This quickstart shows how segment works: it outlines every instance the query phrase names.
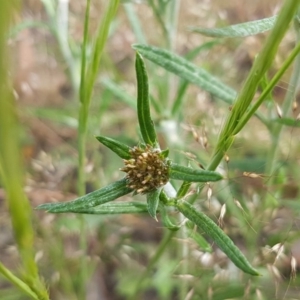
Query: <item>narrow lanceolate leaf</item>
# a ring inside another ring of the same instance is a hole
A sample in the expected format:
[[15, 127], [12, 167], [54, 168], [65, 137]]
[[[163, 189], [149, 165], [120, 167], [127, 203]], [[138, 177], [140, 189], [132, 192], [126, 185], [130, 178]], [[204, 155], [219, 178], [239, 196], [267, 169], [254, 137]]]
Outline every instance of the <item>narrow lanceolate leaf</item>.
[[172, 179], [182, 180], [188, 182], [203, 182], [218, 181], [222, 179], [223, 179], [222, 175], [214, 171], [210, 171], [201, 169], [194, 169], [176, 164], [172, 163], [169, 168], [169, 177]]
[[205, 70], [196, 66], [190, 62], [186, 59], [166, 50], [157, 47], [138, 44], [132, 46], [142, 55], [146, 58], [158, 65], [180, 77], [188, 81], [197, 85], [207, 92], [220, 99], [227, 103], [231, 104], [237, 95], [236, 91], [231, 88], [223, 83], [216, 77], [213, 76]]
[[192, 205], [185, 201], [181, 200], [182, 201], [178, 201], [176, 206], [179, 211], [187, 218], [194, 223], [218, 245], [218, 246], [228, 257], [235, 265], [246, 273], [253, 275], [260, 275], [250, 264], [246, 258], [233, 242], [211, 219], [201, 212], [196, 210]]
[[46, 210], [52, 213], [75, 212], [80, 212], [80, 210], [87, 209], [100, 205], [104, 203], [112, 201], [118, 198], [131, 192], [133, 190], [126, 186], [128, 181], [124, 178], [100, 189], [83, 196], [71, 201], [62, 203], [49, 203], [43, 204], [38, 206], [37, 209], [42, 210]]
[[120, 157], [124, 159], [129, 159], [131, 158], [130, 151], [131, 148], [125, 144], [111, 138], [103, 136], [97, 136], [96, 139], [101, 143], [117, 154]]
[[159, 200], [159, 196], [161, 191], [161, 187], [160, 189], [157, 189], [147, 194], [147, 203], [148, 211], [151, 217], [152, 217], [156, 220], [157, 220], [156, 216], [157, 208], [158, 210]]
[[138, 202], [111, 202], [113, 203], [109, 203], [101, 205], [96, 207], [77, 210], [76, 209], [76, 213], [89, 214], [105, 215], [108, 214], [128, 214], [143, 213], [147, 213], [148, 211], [147, 204]]
[[272, 17], [243, 23], [221, 28], [201, 28], [193, 27], [190, 29], [194, 32], [199, 33], [206, 36], [213, 37], [220, 37], [218, 38], [227, 37], [244, 37], [254, 35], [270, 30], [274, 26], [277, 16]]
[[141, 134], [143, 139], [146, 144], [155, 145], [157, 140], [154, 125], [150, 113], [149, 97], [148, 82], [148, 78], [146, 70], [142, 56], [137, 52], [136, 55], [136, 65], [137, 87], [137, 108], [138, 118]]

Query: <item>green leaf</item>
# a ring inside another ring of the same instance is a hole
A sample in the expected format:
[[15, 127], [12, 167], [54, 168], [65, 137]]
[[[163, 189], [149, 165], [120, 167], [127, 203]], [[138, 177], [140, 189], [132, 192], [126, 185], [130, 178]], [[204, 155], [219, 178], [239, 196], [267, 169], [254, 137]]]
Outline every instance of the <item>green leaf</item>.
[[216, 77], [213, 76], [203, 69], [197, 67], [186, 59], [170, 52], [166, 50], [156, 47], [146, 45], [136, 44], [131, 46], [138, 51], [142, 55], [146, 58], [167, 70], [184, 79], [188, 81], [197, 85], [214, 96], [226, 102], [227, 103], [232, 104], [237, 94], [234, 90], [223, 83]]
[[233, 242], [213, 221], [203, 213], [195, 209], [192, 205], [185, 201], [181, 200], [176, 203], [177, 209], [187, 218], [194, 223], [210, 237], [228, 257], [235, 265], [246, 273], [257, 276], [259, 274], [250, 264], [242, 253], [236, 246]]
[[120, 157], [124, 159], [130, 159], [131, 157], [130, 150], [131, 148], [125, 144], [111, 138], [103, 136], [97, 136], [96, 139], [101, 143], [117, 154]]
[[126, 214], [143, 213], [147, 213], [148, 211], [147, 205], [145, 203], [135, 202], [114, 202], [105, 204], [96, 207], [77, 210], [76, 209], [76, 213], [89, 214], [105, 215], [108, 214]]
[[274, 26], [277, 16], [272, 17], [243, 23], [232, 25], [227, 27], [219, 28], [201, 28], [193, 27], [190, 29], [194, 32], [199, 33], [206, 36], [213, 37], [220, 37], [218, 38], [227, 37], [245, 37], [258, 34], [270, 30]]
[[278, 118], [272, 121], [278, 123], [285, 125], [285, 126], [296, 127], [300, 127], [300, 120], [291, 118]]
[[43, 204], [38, 206], [37, 209], [42, 210], [46, 210], [52, 213], [75, 212], [79, 212], [84, 209], [88, 209], [114, 200], [118, 198], [131, 192], [133, 190], [127, 187], [127, 182], [126, 178], [124, 178], [111, 184], [107, 186], [85, 195], [74, 200], [62, 203], [49, 203]]
[[[81, 82], [80, 87], [80, 101], [88, 106], [91, 100], [92, 92], [94, 84], [98, 75], [100, 61], [109, 32], [109, 28], [118, 8], [119, 0], [112, 0], [107, 2], [108, 4], [106, 12], [105, 12], [97, 30], [96, 39], [95, 37], [94, 43], [91, 54], [91, 61], [84, 67], [82, 66]], [[86, 40], [87, 34], [85, 31], [84, 36]], [[82, 60], [83, 62], [85, 58], [83, 56]]]
[[163, 158], [167, 158], [169, 155], [169, 149], [166, 149], [161, 151], [161, 155]]
[[148, 211], [151, 217], [153, 217], [157, 222], [156, 213], [158, 208], [159, 202], [159, 196], [161, 191], [161, 187], [160, 189], [157, 189], [147, 194], [147, 203]]
[[137, 105], [138, 119], [141, 133], [143, 139], [146, 144], [155, 145], [157, 140], [154, 125], [150, 113], [149, 99], [148, 82], [148, 78], [145, 66], [142, 57], [137, 51], [136, 56], [136, 65], [137, 87]]
[[222, 179], [223, 179], [222, 175], [214, 171], [209, 171], [201, 169], [193, 169], [189, 167], [182, 166], [174, 163], [171, 163], [169, 169], [169, 177], [172, 179], [183, 180], [187, 182], [203, 182], [218, 181]]

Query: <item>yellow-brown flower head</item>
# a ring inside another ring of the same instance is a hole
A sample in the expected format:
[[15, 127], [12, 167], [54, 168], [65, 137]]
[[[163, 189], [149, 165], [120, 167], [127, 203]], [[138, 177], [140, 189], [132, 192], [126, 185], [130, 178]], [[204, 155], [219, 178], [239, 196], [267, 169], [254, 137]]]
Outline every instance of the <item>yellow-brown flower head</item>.
[[132, 159], [124, 160], [125, 166], [120, 170], [127, 173], [128, 187], [134, 189], [138, 193], [147, 193], [152, 191], [164, 185], [168, 182], [169, 178], [168, 174], [169, 166], [168, 162], [163, 156], [159, 150], [153, 148], [149, 145], [143, 148], [139, 147], [135, 147], [130, 150], [130, 152]]

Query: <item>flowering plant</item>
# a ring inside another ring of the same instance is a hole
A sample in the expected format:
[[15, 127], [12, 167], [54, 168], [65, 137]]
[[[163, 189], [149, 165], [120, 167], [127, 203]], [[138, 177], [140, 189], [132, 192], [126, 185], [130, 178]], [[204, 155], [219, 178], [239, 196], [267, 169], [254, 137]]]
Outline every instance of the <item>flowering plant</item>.
[[[123, 159], [125, 166], [119, 169], [127, 174], [124, 178], [112, 183], [107, 186], [71, 201], [63, 203], [48, 203], [40, 205], [38, 209], [45, 210], [52, 213], [64, 213], [68, 212], [88, 214], [103, 214], [148, 213], [157, 220], [157, 214], [160, 213], [164, 226], [171, 230], [178, 230], [184, 223], [188, 227], [197, 226], [219, 246], [238, 268], [251, 275], [258, 275], [257, 271], [251, 266], [245, 257], [226, 234], [208, 217], [184, 199], [184, 197], [191, 182], [211, 182], [223, 179], [222, 175], [216, 172], [202, 169], [196, 169], [176, 164], [168, 158], [169, 150], [162, 150], [158, 142], [154, 124], [151, 118], [149, 101], [148, 78], [145, 66], [141, 56], [137, 51], [136, 58], [137, 92], [137, 109], [138, 121], [142, 139], [140, 144], [132, 148], [114, 139], [98, 135], [97, 140], [110, 149]], [[129, 193], [146, 195], [147, 203], [137, 201], [121, 202], [111, 202], [114, 200]], [[168, 215], [170, 206], [174, 208], [184, 215], [188, 221], [178, 225], [173, 224]], [[183, 181], [182, 187], [177, 192], [170, 182], [171, 179]]]

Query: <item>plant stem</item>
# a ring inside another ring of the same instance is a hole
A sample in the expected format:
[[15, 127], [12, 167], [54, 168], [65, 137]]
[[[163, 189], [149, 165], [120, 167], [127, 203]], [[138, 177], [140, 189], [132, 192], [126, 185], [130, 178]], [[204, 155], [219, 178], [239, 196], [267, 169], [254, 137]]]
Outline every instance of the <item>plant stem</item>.
[[[182, 262], [180, 270], [183, 275], [189, 274], [188, 273], [189, 268], [188, 261], [189, 251], [189, 247], [188, 243], [184, 242], [183, 242], [181, 246], [180, 253], [181, 251]], [[182, 280], [180, 286], [180, 299], [185, 299], [188, 292], [188, 281], [184, 280]], [[183, 241], [188, 239], [188, 232], [186, 226], [182, 226], [180, 232], [180, 237]], [[182, 223], [185, 219], [185, 218], [182, 213], [181, 215], [180, 213], [180, 223]]]
[[[21, 257], [23, 281], [28, 285], [32, 292], [36, 294], [39, 299], [49, 299], [48, 293], [43, 283], [38, 274], [38, 269], [34, 259], [34, 251], [33, 247], [34, 241], [34, 232], [32, 224], [31, 208], [28, 200], [23, 190], [24, 174], [23, 166], [20, 151], [19, 138], [20, 130], [17, 118], [17, 111], [12, 89], [11, 76], [9, 73], [10, 67], [9, 62], [9, 51], [7, 47], [7, 35], [14, 16], [18, 11], [20, 4], [19, 0], [13, 1], [2, 1], [0, 5], [0, 77], [1, 79], [0, 86], [0, 162], [1, 180], [6, 190], [6, 197], [12, 224], [16, 243]], [[17, 279], [2, 268], [2, 272], [12, 283], [16, 284]]]
[[[300, 79], [300, 54], [296, 58], [293, 72], [290, 80], [289, 87], [286, 94], [283, 104], [282, 108], [282, 112], [283, 118], [287, 116], [291, 110], [294, 99], [296, 94], [299, 89]], [[270, 150], [267, 156], [267, 161], [265, 170], [265, 174], [270, 176], [274, 173], [276, 166], [275, 162], [278, 156], [279, 152], [280, 141], [283, 125], [281, 124], [273, 124], [270, 134], [271, 136], [271, 145]], [[300, 49], [300, 32], [299, 19], [295, 20], [296, 38], [296, 43], [297, 45], [294, 50]], [[268, 181], [266, 191], [272, 185], [274, 181], [273, 175]], [[274, 203], [274, 198], [266, 197], [265, 201], [267, 206], [270, 201]], [[298, 13], [298, 18], [300, 17], [300, 13]]]
[[238, 97], [234, 104], [230, 114], [225, 123], [221, 132], [211, 161], [208, 167], [208, 170], [214, 170], [218, 165], [234, 141], [234, 134], [236, 129], [239, 125], [239, 123], [246, 113], [250, 105], [259, 83], [271, 65], [273, 61], [279, 45], [287, 29], [291, 19], [292, 19], [298, 7], [299, 3], [292, 0], [285, 1], [274, 26], [263, 48], [254, 63], [252, 68]]
[[58, 42], [60, 50], [64, 59], [67, 64], [67, 71], [71, 80], [72, 87], [76, 96], [78, 93], [80, 79], [79, 76], [79, 71], [75, 60], [72, 53], [69, 45], [68, 24], [68, 0], [59, 0], [58, 4], [57, 13], [57, 18], [54, 14], [52, 17], [52, 31], [56, 38]]
[[[118, 0], [110, 0], [98, 28], [96, 38], [95, 38], [91, 55], [91, 60], [87, 62], [86, 52], [88, 44], [89, 14], [91, 1], [87, 0], [84, 29], [83, 45], [81, 61], [81, 73], [79, 93], [80, 103], [79, 114], [78, 137], [78, 149], [79, 153], [78, 158], [78, 192], [79, 196], [84, 195], [86, 191], [85, 184], [86, 180], [85, 171], [86, 145], [86, 139], [88, 124], [89, 111], [93, 89], [98, 74], [100, 62], [103, 51], [108, 35], [109, 28], [117, 9], [119, 2]], [[84, 300], [86, 296], [85, 293], [85, 288], [87, 273], [87, 266], [84, 254], [81, 259], [81, 284], [79, 288], [79, 298]], [[85, 254], [86, 252], [87, 245], [86, 238], [86, 224], [83, 216], [79, 216], [81, 232], [80, 243], [81, 248]]]
[[171, 240], [176, 233], [177, 232], [173, 231], [168, 230], [165, 234], [163, 239], [157, 249], [154, 255], [150, 260], [145, 271], [141, 274], [135, 288], [133, 295], [131, 299], [135, 299], [137, 300], [141, 299], [139, 296], [139, 292], [144, 281], [146, 279], [153, 267], [161, 257], [165, 250]]
[[17, 277], [0, 262], [0, 273], [5, 277], [12, 283], [20, 289], [25, 293], [30, 296], [34, 299], [39, 300], [38, 296], [32, 291], [28, 285]]
[[[246, 124], [251, 117], [256, 111], [276, 85], [279, 81], [283, 75], [293, 62], [299, 53], [300, 51], [300, 43], [298, 39], [298, 43], [297, 45], [292, 51], [288, 57], [284, 62], [281, 68], [280, 69], [274, 76], [269, 83], [264, 89], [262, 93], [255, 103], [248, 112], [244, 116], [239, 123], [239, 124], [235, 129], [233, 133], [234, 135], [238, 133]], [[291, 109], [292, 101], [294, 97], [292, 97], [288, 102], [289, 104], [286, 113]], [[270, 127], [269, 122], [264, 121], [264, 123], [270, 130]], [[286, 103], [285, 100], [284, 103]], [[294, 89], [296, 88], [295, 86]]]
[[147, 44], [147, 41], [142, 29], [142, 27], [138, 17], [135, 12], [134, 7], [132, 3], [124, 3], [123, 6], [126, 13], [129, 21], [138, 43], [145, 44]]
[[[78, 171], [78, 194], [81, 195], [85, 194], [85, 162], [87, 123], [88, 123], [89, 109], [94, 85], [98, 74], [100, 62], [106, 40], [108, 36], [109, 27], [117, 9], [119, 1], [117, 0], [110, 0], [107, 9], [103, 16], [98, 28], [97, 34], [94, 43], [91, 56], [91, 60], [86, 66], [86, 55], [83, 54], [82, 59], [82, 68], [86, 67], [81, 71], [80, 94], [79, 124], [78, 133], [79, 162]], [[87, 43], [87, 33], [89, 13], [87, 11], [86, 13], [84, 37], [83, 45], [86, 49]], [[88, 1], [87, 9], [89, 9], [89, 0]]]

